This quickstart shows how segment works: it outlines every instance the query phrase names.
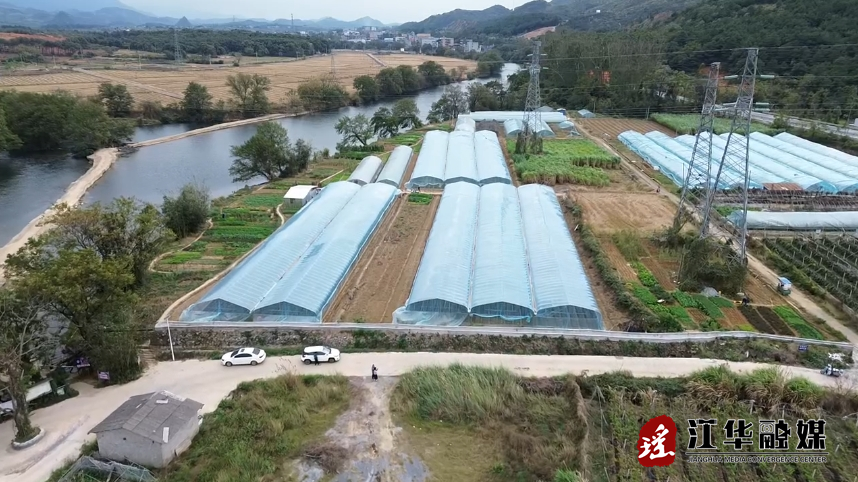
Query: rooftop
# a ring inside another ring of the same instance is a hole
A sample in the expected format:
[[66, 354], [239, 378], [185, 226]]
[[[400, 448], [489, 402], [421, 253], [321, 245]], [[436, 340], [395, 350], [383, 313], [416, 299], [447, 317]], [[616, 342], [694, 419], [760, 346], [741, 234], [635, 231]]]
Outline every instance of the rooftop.
[[316, 188], [316, 186], [310, 185], [297, 185], [290, 188], [284, 196], [284, 199], [305, 199], [312, 190]]
[[[159, 443], [166, 443], [177, 430], [168, 429], [183, 427], [189, 420], [196, 419], [204, 404], [185, 398], [166, 391], [161, 391], [133, 396], [92, 429], [90, 433], [98, 433], [120, 429], [126, 430]], [[165, 441], [165, 428], [167, 441]]]

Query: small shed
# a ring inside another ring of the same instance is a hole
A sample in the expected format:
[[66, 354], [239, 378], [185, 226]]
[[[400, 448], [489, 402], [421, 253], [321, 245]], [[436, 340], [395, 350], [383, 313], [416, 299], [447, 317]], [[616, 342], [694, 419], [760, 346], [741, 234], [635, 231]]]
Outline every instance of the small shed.
[[582, 109], [578, 111], [578, 115], [583, 118], [594, 118], [597, 116], [587, 109]]
[[361, 186], [375, 182], [383, 166], [383, 162], [379, 157], [373, 156], [368, 156], [362, 160], [352, 173], [348, 180]]
[[91, 430], [97, 436], [98, 450], [101, 457], [119, 462], [136, 464], [154, 468], [163, 468], [177, 455], [188, 448], [193, 438], [199, 432], [200, 412], [204, 404], [164, 391], [160, 391], [132, 397]]
[[803, 189], [799, 184], [793, 183], [784, 182], [782, 183], [764, 183], [763, 188], [768, 191], [803, 191]]
[[307, 185], [297, 185], [290, 188], [284, 196], [284, 203], [288, 206], [303, 206], [310, 202], [312, 199], [320, 193], [321, 189], [315, 186]]

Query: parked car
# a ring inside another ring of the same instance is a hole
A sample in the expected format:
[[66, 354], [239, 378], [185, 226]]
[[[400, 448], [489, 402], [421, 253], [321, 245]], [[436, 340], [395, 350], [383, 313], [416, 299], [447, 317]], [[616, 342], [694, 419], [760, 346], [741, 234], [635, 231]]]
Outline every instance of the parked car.
[[224, 354], [221, 359], [222, 365], [229, 367], [236, 365], [257, 365], [261, 363], [266, 359], [266, 355], [265, 351], [257, 348], [243, 348]]
[[313, 364], [317, 355], [319, 362], [339, 362], [341, 355], [340, 350], [326, 346], [312, 346], [304, 348], [301, 359], [304, 364]]

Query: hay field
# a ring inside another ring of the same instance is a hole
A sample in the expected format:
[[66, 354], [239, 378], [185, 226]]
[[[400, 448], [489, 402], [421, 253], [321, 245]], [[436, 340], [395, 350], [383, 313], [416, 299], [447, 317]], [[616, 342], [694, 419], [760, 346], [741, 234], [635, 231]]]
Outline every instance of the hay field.
[[[159, 101], [165, 105], [176, 101], [190, 81], [195, 81], [207, 86], [215, 100], [228, 100], [230, 96], [226, 81], [228, 76], [239, 72], [264, 75], [271, 79], [272, 85], [269, 96], [272, 102], [278, 103], [284, 100], [288, 92], [309, 79], [331, 73], [331, 56], [319, 56], [302, 60], [260, 64], [249, 64], [240, 67], [196, 65], [186, 65], [176, 69], [143, 65], [142, 69], [135, 68], [100, 70], [90, 73], [86, 71], [50, 70], [0, 77], [0, 89], [12, 89], [24, 92], [48, 92], [63, 90], [82, 96], [96, 95], [99, 83], [109, 81], [125, 84], [138, 103], [147, 100]], [[354, 78], [361, 75], [374, 75], [382, 68], [363, 52], [337, 52], [334, 58], [338, 80], [351, 91]], [[392, 67], [399, 65], [417, 66], [432, 59], [448, 70], [455, 68], [473, 70], [477, 64], [472, 61], [449, 58], [418, 55], [397, 54], [377, 56], [381, 61]], [[173, 96], [165, 95], [164, 92], [172, 92]]]

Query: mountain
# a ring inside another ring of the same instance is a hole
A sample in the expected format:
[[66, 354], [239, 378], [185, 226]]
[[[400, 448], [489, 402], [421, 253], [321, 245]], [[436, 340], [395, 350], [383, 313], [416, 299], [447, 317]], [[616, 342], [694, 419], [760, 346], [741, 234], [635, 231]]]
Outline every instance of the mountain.
[[535, 0], [510, 10], [498, 5], [480, 11], [458, 10], [432, 16], [419, 22], [411, 22], [400, 25], [399, 29], [403, 31], [439, 32], [444, 31], [456, 34], [479, 34], [518, 35], [541, 27], [563, 25], [576, 30], [602, 31], [620, 29], [651, 18], [669, 17], [673, 13], [702, 2], [704, 0], [555, 0], [551, 1]]
[[191, 22], [186, 18], [188, 17], [182, 17], [175, 25], [176, 27], [181, 28], [191, 28], [192, 26]]

